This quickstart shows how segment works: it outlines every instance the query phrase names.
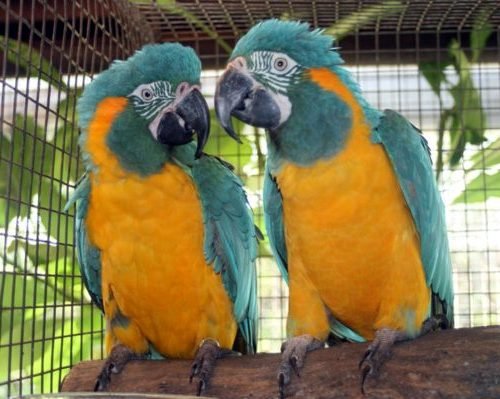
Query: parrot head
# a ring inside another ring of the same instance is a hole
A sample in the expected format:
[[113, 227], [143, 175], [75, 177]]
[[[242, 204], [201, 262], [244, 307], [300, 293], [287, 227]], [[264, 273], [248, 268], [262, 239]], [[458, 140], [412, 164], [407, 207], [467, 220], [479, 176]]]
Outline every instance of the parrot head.
[[301, 164], [309, 164], [320, 158], [329, 156], [339, 151], [353, 123], [352, 106], [337, 94], [322, 79], [316, 78], [326, 69], [342, 89], [350, 92], [370, 120], [373, 116], [373, 112], [361, 95], [357, 84], [346, 69], [342, 67], [343, 61], [333, 44], [333, 37], [323, 34], [322, 29], [311, 30], [308, 23], [272, 19], [259, 23], [239, 40], [230, 58], [227, 68], [218, 82], [215, 99], [217, 117], [229, 135], [236, 137], [231, 121], [233, 116], [253, 126], [265, 128], [268, 133], [268, 144], [284, 157]]
[[79, 123], [83, 133], [80, 142], [84, 151], [90, 151], [85, 155], [91, 166], [94, 161], [92, 152], [86, 148], [86, 143], [93, 134], [92, 122], [107, 99], [121, 103], [120, 111], [113, 121], [105, 140], [107, 146], [119, 160], [123, 168], [143, 175], [156, 172], [170, 159], [170, 152], [173, 147], [189, 143], [197, 134], [197, 145], [195, 157], [200, 156], [209, 134], [209, 110], [200, 90], [201, 64], [193, 49], [174, 43], [164, 43], [145, 46], [125, 61], [115, 61], [108, 70], [101, 73], [87, 86], [78, 102]]

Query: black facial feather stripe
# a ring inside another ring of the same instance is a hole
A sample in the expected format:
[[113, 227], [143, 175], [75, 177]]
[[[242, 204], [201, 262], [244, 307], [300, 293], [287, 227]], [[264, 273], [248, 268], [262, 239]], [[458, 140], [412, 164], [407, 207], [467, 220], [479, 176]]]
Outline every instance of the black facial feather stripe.
[[[157, 81], [146, 85], [142, 85], [128, 96], [131, 100], [138, 113], [143, 117], [147, 119], [153, 119], [159, 111], [163, 109], [175, 99], [175, 94], [170, 83], [165, 81]], [[144, 98], [143, 93], [148, 90], [151, 94], [151, 98]]]
[[[258, 51], [251, 54], [249, 65], [249, 70], [258, 81], [267, 87], [278, 93], [285, 93], [290, 85], [296, 83], [299, 79], [304, 69], [301, 65], [297, 64], [292, 60], [284, 55], [267, 51]], [[286, 57], [287, 62], [293, 62], [293, 65], [287, 67], [282, 71], [278, 71], [273, 65], [276, 59], [282, 58]]]

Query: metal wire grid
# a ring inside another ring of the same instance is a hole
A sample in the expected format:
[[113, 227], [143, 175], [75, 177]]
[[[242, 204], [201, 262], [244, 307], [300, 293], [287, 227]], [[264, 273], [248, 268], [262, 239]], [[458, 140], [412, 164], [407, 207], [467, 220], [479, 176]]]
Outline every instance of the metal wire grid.
[[[308, 21], [315, 27], [328, 27], [334, 22], [349, 16], [353, 13], [373, 5], [380, 6], [383, 2], [376, 0], [360, 0], [356, 1], [344, 0], [330, 1], [326, 0], [300, 1], [276, 0], [272, 1], [252, 0], [231, 0], [227, 1], [217, 0], [182, 0], [172, 3], [160, 1], [135, 0], [139, 10], [149, 22], [158, 40], [184, 40], [188, 39], [207, 40], [211, 37], [209, 33], [200, 30], [201, 24], [216, 32], [220, 37], [233, 40], [243, 34], [253, 25], [263, 19], [288, 17]], [[373, 33], [388, 32], [439, 32], [448, 30], [455, 32], [471, 28], [476, 17], [485, 9], [490, 10], [485, 17], [497, 26], [500, 22], [500, 10], [495, 0], [481, 0], [465, 1], [445, 0], [441, 1], [414, 0], [399, 2], [387, 2], [399, 11], [395, 14], [384, 16], [364, 25], [362, 29]]]
[[87, 1], [77, 2], [55, 1], [1, 1], [2, 29], [0, 40], [2, 77], [1, 82], [0, 133], [0, 311], [0, 397], [33, 392], [57, 391], [61, 379], [73, 363], [85, 359], [102, 357], [102, 319], [99, 311], [92, 306], [82, 286], [74, 252], [72, 215], [62, 211], [69, 191], [82, 171], [76, 143], [75, 101], [85, 80], [108, 65], [114, 58], [125, 58], [144, 42], [152, 40], [147, 31], [141, 31], [137, 13], [130, 13], [129, 3], [118, 1]]
[[[164, 9], [159, 2], [131, 5], [124, 1], [40, 2], [0, 2], [0, 14], [5, 14], [5, 33], [0, 45], [2, 49], [2, 103], [0, 117], [2, 124], [0, 170], [0, 232], [2, 263], [0, 286], [0, 359], [8, 359], [0, 364], [0, 396], [21, 393], [56, 391], [62, 375], [76, 361], [102, 356], [102, 320], [98, 311], [90, 305], [81, 285], [72, 242], [72, 216], [61, 212], [69, 187], [74, 185], [80, 166], [75, 140], [74, 102], [84, 79], [99, 71], [115, 58], [126, 58], [133, 50], [150, 41], [178, 40], [193, 46], [201, 56], [203, 63], [216, 71], [205, 72], [204, 92], [209, 96], [218, 69], [223, 68], [227, 54], [225, 48], [199, 27], [201, 22], [231, 43], [252, 24], [262, 18], [290, 15], [308, 20], [315, 25], [325, 26], [373, 2], [273, 2], [241, 1], [177, 2], [185, 8]], [[413, 1], [407, 3], [403, 11], [367, 26], [339, 43], [370, 101], [381, 108], [390, 107], [400, 111], [421, 127], [434, 144], [438, 113], [442, 110], [416, 68], [404, 65], [418, 63], [420, 59], [441, 59], [447, 51], [444, 36], [449, 34], [461, 41], [467, 35], [478, 12], [488, 6], [490, 11], [489, 20], [497, 29], [494, 44], [484, 50], [486, 62], [475, 67], [492, 140], [500, 129], [498, 94], [500, 87], [499, 6], [494, 2], [439, 2]], [[478, 205], [451, 208], [448, 215], [455, 273], [457, 325], [463, 326], [497, 324], [500, 304], [500, 252], [498, 234], [500, 207], [495, 201]], [[268, 252], [264, 250], [258, 262], [261, 315], [260, 350], [276, 350], [283, 339], [287, 304], [287, 291]], [[265, 154], [265, 139], [247, 130], [249, 145], [228, 147], [223, 132], [214, 128], [212, 150], [234, 163], [249, 187], [258, 225], [262, 225], [260, 189], [262, 185], [262, 163], [246, 161]], [[457, 172], [445, 172], [442, 180], [443, 194], [447, 197], [451, 180], [462, 184], [471, 172], [467, 159], [476, 150], [470, 147]], [[35, 51], [50, 61], [48, 70], [35, 56]], [[33, 52], [26, 52], [20, 44], [13, 46], [9, 38], [16, 43], [24, 42]], [[12, 112], [7, 112], [9, 91], [12, 95]], [[70, 75], [56, 82], [60, 72]], [[9, 50], [15, 61], [4, 57]], [[37, 123], [27, 120], [30, 115]], [[483, 163], [481, 170], [490, 168]], [[18, 216], [15, 223], [7, 223]]]

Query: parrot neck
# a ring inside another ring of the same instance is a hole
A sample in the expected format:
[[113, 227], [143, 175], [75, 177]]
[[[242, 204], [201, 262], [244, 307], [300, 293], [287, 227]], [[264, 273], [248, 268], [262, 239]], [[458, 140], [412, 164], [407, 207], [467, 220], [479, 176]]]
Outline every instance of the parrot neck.
[[87, 169], [97, 170], [101, 173], [120, 174], [124, 172], [130, 172], [135, 173], [143, 177], [158, 173], [171, 158], [171, 150], [156, 142], [148, 130], [128, 107], [128, 100], [123, 97], [111, 97], [103, 100], [98, 104], [93, 118], [90, 122], [86, 131], [85, 140], [81, 143], [86, 154]]
[[[358, 132], [366, 132], [367, 124], [370, 131], [377, 126], [380, 118], [380, 112], [370, 107], [361, 95], [358, 88], [347, 71], [339, 67], [339, 71], [326, 68], [316, 68], [308, 70], [308, 78], [289, 90], [289, 95], [292, 105], [292, 111], [288, 120], [276, 130], [268, 132], [268, 160], [271, 173], [276, 173], [285, 161], [291, 162], [301, 166], [310, 166], [320, 160], [330, 159], [342, 151], [350, 137]], [[348, 86], [344, 81], [353, 82]]]

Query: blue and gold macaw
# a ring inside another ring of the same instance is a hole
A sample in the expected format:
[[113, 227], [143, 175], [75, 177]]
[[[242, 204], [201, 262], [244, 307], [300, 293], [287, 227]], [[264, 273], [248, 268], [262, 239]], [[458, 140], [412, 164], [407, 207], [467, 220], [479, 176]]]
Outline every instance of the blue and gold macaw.
[[[194, 358], [191, 378], [198, 377], [198, 394], [205, 388], [217, 357], [233, 347], [238, 329], [244, 341], [243, 350], [253, 353], [256, 346], [257, 303], [255, 262], [257, 251], [256, 230], [241, 182], [225, 162], [201, 152], [209, 134], [209, 111], [199, 88], [201, 65], [194, 51], [179, 44], [148, 45], [125, 61], [117, 61], [86, 87], [78, 105], [79, 121], [82, 132], [80, 145], [88, 171], [69, 203], [76, 202], [76, 244], [83, 280], [94, 302], [104, 311], [107, 326], [105, 342], [109, 356], [96, 384], [97, 391], [106, 388], [112, 372], [119, 372], [130, 358], [157, 354], [171, 358]], [[196, 146], [192, 141], [195, 132], [198, 138]]]
[[235, 136], [231, 123], [231, 116], [267, 130], [268, 153], [264, 189], [264, 205], [267, 231], [272, 249], [282, 274], [288, 282], [290, 291], [287, 331], [290, 338], [284, 346], [283, 358], [278, 377], [281, 396], [293, 370], [297, 372], [303, 364], [306, 352], [322, 346], [331, 334], [339, 339], [357, 342], [373, 340], [360, 364], [362, 390], [367, 376], [375, 372], [395, 341], [416, 337], [438, 324], [451, 326], [453, 316], [453, 295], [451, 269], [443, 205], [434, 180], [427, 143], [418, 130], [402, 116], [391, 110], [380, 112], [368, 104], [352, 77], [342, 66], [343, 61], [332, 44], [332, 38], [304, 23], [269, 20], [254, 26], [236, 45], [227, 68], [217, 85], [216, 112], [222, 124], [230, 135]]

